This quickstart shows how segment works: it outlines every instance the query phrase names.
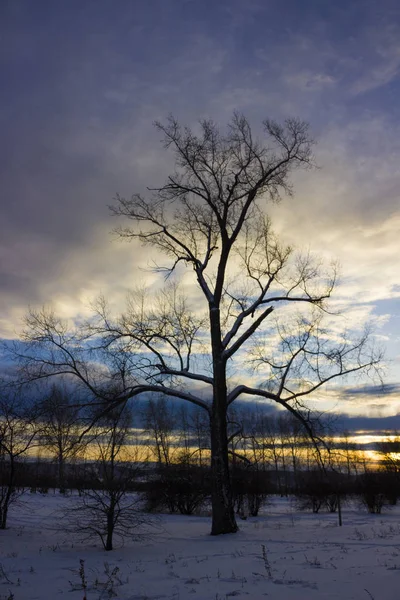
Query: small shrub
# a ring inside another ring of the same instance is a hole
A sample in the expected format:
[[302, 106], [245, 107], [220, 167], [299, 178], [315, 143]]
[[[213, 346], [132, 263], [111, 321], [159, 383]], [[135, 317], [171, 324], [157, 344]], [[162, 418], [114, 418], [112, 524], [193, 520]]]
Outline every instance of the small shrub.
[[332, 513], [337, 512], [339, 495], [342, 501], [346, 498], [346, 494], [348, 490], [341, 474], [330, 472], [323, 472], [319, 470], [304, 472], [299, 478], [298, 482], [298, 486], [296, 494], [298, 506], [300, 510], [304, 510], [311, 509], [313, 513], [318, 513], [323, 507]]
[[367, 472], [359, 478], [359, 493], [362, 505], [365, 506], [370, 514], [381, 514], [381, 512], [385, 502], [385, 496], [383, 492], [382, 479], [379, 473], [371, 472]]
[[231, 470], [231, 475], [234, 503], [234, 507], [237, 514], [244, 516], [247, 510], [249, 515], [254, 517], [258, 515], [260, 509], [266, 501], [271, 491], [271, 485], [269, 473], [265, 471], [249, 468], [240, 467], [236, 465]]
[[179, 512], [186, 515], [190, 515], [199, 510], [210, 497], [210, 488], [209, 471], [200, 467], [186, 463], [164, 466], [159, 468], [154, 478], [147, 483], [145, 494], [146, 508], [149, 512], [153, 512], [167, 510], [172, 513]]

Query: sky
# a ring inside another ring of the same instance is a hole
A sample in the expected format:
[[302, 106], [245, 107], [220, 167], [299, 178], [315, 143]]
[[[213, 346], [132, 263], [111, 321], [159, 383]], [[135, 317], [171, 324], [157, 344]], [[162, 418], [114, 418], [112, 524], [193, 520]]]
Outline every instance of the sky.
[[344, 388], [342, 412], [374, 418], [390, 418], [400, 413], [400, 5], [397, 0], [285, 0], [34, 0], [2, 0], [0, 7], [0, 187], [0, 336], [15, 338], [28, 307], [52, 304], [58, 314], [67, 318], [89, 314], [89, 302], [101, 292], [117, 306], [142, 275], [149, 251], [116, 241], [110, 232], [116, 224], [107, 207], [117, 192], [126, 197], [162, 183], [173, 166], [173, 157], [165, 152], [152, 122], [173, 113], [179, 120], [193, 126], [199, 119], [210, 117], [224, 125], [235, 110], [244, 112], [256, 132], [265, 117], [281, 120], [293, 116], [309, 121], [316, 142], [315, 157], [319, 169], [298, 173], [293, 179], [295, 196], [270, 209], [276, 230], [290, 243], [338, 260], [341, 266], [341, 283], [337, 297], [344, 307], [343, 322], [374, 325], [377, 341], [385, 346], [387, 359], [386, 388], [383, 392], [368, 381]]

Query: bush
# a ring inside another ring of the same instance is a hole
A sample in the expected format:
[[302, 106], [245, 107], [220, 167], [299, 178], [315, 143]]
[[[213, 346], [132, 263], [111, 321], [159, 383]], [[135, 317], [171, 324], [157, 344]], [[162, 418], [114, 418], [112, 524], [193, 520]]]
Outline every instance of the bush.
[[311, 509], [314, 513], [318, 513], [323, 507], [332, 513], [336, 512], [338, 507], [338, 497], [345, 498], [348, 489], [348, 485], [344, 478], [340, 473], [330, 472], [325, 472], [318, 470], [309, 471], [304, 473], [299, 477], [297, 493], [296, 494], [298, 501], [299, 509], [304, 510]]
[[154, 476], [150, 478], [145, 488], [146, 510], [153, 512], [167, 510], [172, 513], [179, 512], [186, 515], [190, 515], [199, 510], [210, 497], [210, 482], [209, 469], [186, 463], [182, 463], [174, 465], [166, 465], [158, 468]]
[[262, 505], [265, 503], [268, 496], [271, 492], [271, 484], [269, 472], [248, 467], [240, 467], [236, 465], [231, 470], [231, 477], [235, 511], [243, 517], [247, 512], [252, 516], [257, 516]]
[[381, 480], [382, 490], [386, 500], [389, 505], [395, 506], [400, 495], [400, 485], [399, 474], [391, 471], [384, 471], [379, 474]]
[[361, 502], [367, 509], [370, 514], [381, 514], [381, 512], [385, 502], [384, 485], [382, 474], [374, 472], [367, 472], [358, 479], [358, 492], [361, 498]]

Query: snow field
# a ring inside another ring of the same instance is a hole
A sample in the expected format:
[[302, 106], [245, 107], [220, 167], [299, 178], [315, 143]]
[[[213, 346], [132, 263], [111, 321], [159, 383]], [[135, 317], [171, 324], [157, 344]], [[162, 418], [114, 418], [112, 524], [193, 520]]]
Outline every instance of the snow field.
[[[0, 532], [0, 600], [54, 600], [60, 598], [76, 600], [99, 600], [114, 598], [122, 600], [227, 600], [234, 598], [289, 600], [400, 600], [400, 511], [398, 507], [379, 515], [370, 515], [355, 506], [343, 510], [343, 527], [337, 527], [337, 514], [297, 512], [293, 502], [287, 499], [273, 498], [260, 517], [239, 521], [240, 531], [233, 535], [210, 537], [210, 518], [201, 516], [162, 515], [159, 529], [152, 538], [139, 542], [131, 542], [111, 552], [105, 552], [100, 545], [84, 543], [63, 529], [62, 511], [72, 498], [55, 495], [26, 494], [21, 504], [12, 508], [9, 519], [9, 529]], [[83, 560], [83, 580], [79, 572]]]

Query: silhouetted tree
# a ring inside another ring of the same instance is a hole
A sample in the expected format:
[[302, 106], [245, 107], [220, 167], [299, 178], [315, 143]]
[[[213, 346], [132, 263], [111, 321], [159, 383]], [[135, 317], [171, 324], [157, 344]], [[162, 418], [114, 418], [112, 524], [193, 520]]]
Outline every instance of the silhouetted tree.
[[376, 448], [381, 457], [380, 463], [384, 470], [385, 474], [383, 478], [384, 488], [384, 493], [390, 504], [395, 505], [400, 494], [400, 438], [396, 431], [386, 437], [386, 439], [382, 440], [376, 444]]
[[90, 460], [86, 469], [86, 483], [81, 490], [73, 508], [67, 511], [72, 528], [87, 539], [99, 537], [106, 552], [112, 550], [115, 538], [122, 539], [128, 538], [133, 539], [141, 537], [151, 521], [142, 513], [137, 495], [131, 493], [140, 472], [129, 445], [129, 437], [132, 420], [131, 412], [125, 407], [120, 406], [111, 411], [97, 423], [95, 430], [90, 434], [94, 437], [90, 449]]
[[144, 411], [144, 423], [145, 431], [148, 435], [151, 448], [159, 466], [164, 465], [170, 465], [174, 448], [174, 437], [176, 425], [175, 415], [171, 406], [167, 402], [165, 397], [161, 397], [150, 399], [147, 404]]
[[80, 414], [81, 410], [76, 392], [70, 387], [54, 384], [39, 406], [41, 425], [41, 445], [48, 450], [55, 459], [57, 466], [57, 482], [60, 493], [64, 493], [66, 489], [66, 462], [72, 460], [83, 448], [86, 440], [81, 437], [82, 429], [82, 424], [80, 420]]
[[15, 393], [0, 391], [0, 529], [6, 529], [9, 508], [16, 501], [23, 491], [23, 487], [18, 484], [18, 474], [22, 461], [32, 447], [38, 432], [34, 417], [34, 412], [31, 406], [19, 395]]
[[[229, 472], [228, 408], [240, 396], [249, 396], [277, 403], [301, 421], [309, 435], [314, 435], [313, 418], [304, 403], [307, 396], [318, 390], [327, 382], [351, 373], [373, 370], [381, 358], [369, 348], [367, 333], [352, 342], [347, 335], [331, 335], [323, 325], [321, 309], [330, 296], [335, 282], [335, 273], [325, 275], [318, 259], [294, 252], [277, 239], [265, 210], [267, 203], [291, 192], [289, 176], [297, 168], [309, 168], [312, 163], [312, 144], [306, 123], [291, 118], [282, 126], [268, 119], [263, 124], [266, 141], [257, 140], [243, 115], [235, 114], [223, 133], [212, 120], [201, 120], [198, 134], [188, 128], [182, 128], [174, 118], [156, 126], [163, 137], [165, 146], [175, 153], [176, 169], [161, 187], [151, 190], [147, 198], [139, 194], [127, 199], [118, 196], [112, 212], [127, 221], [118, 231], [122, 238], [138, 241], [170, 260], [168, 264], [159, 266], [158, 271], [170, 277], [178, 268], [189, 268], [199, 293], [192, 302], [171, 282], [158, 295], [134, 292], [123, 315], [114, 319], [105, 301], [99, 300], [95, 319], [84, 329], [71, 330], [52, 314], [46, 311], [32, 312], [27, 319], [24, 352], [27, 377], [45, 377], [63, 373], [75, 374], [96, 397], [118, 403], [146, 392], [160, 393], [185, 400], [205, 410], [210, 424], [212, 487], [212, 535], [237, 531]], [[239, 364], [241, 373], [250, 349], [253, 366], [259, 369], [259, 385], [248, 384], [248, 377], [229, 385], [229, 365]], [[116, 364], [122, 356], [125, 362], [123, 377], [117, 369], [122, 392], [118, 398], [106, 392]], [[95, 361], [103, 361], [103, 368], [92, 369]], [[196, 392], [200, 386], [209, 388], [208, 394]], [[282, 307], [280, 318], [274, 318], [277, 307]]]

